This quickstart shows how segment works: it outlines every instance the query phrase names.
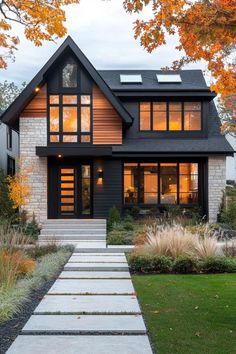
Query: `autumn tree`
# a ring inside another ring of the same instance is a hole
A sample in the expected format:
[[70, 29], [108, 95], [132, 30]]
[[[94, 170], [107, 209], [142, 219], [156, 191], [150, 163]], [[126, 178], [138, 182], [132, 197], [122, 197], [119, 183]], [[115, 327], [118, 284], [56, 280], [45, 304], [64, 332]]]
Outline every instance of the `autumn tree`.
[[2, 83], [0, 83], [0, 112], [3, 111], [8, 108], [8, 107], [16, 98], [21, 92], [26, 85], [26, 83], [24, 82], [19, 86], [17, 86], [14, 82], [10, 82], [6, 80]]
[[184, 51], [185, 55], [173, 63], [173, 69], [179, 69], [188, 63], [197, 61], [203, 59], [208, 63], [208, 67], [214, 80], [211, 86], [212, 89], [223, 95], [228, 95], [236, 93], [236, 68], [233, 62], [236, 46], [236, 0], [170, 0], [124, 0], [124, 7], [129, 12], [141, 12], [145, 6], [152, 5], [153, 14], [152, 18], [147, 21], [137, 20], [135, 24], [135, 38], [139, 38], [142, 46], [149, 52], [167, 43], [167, 35], [171, 35], [178, 34], [179, 42], [176, 47], [180, 51]]
[[22, 209], [26, 204], [28, 198], [30, 197], [31, 193], [31, 187], [29, 182], [30, 174], [34, 167], [28, 164], [22, 159], [18, 161], [17, 171], [16, 171], [15, 175], [7, 177], [9, 185], [8, 184], [9, 192], [9, 196], [13, 203], [13, 208], [17, 209], [20, 208]]
[[225, 95], [221, 97], [220, 96], [218, 107], [222, 123], [221, 129], [223, 134], [229, 133], [234, 136], [236, 137], [236, 92], [235, 94], [229, 95]]
[[12, 33], [12, 24], [15, 22], [24, 26], [24, 33], [26, 38], [31, 41], [37, 46], [41, 46], [44, 40], [51, 41], [58, 37], [60, 38], [66, 35], [67, 30], [63, 22], [66, 21], [65, 12], [62, 6], [79, 3], [79, 0], [31, 0], [0, 0], [0, 47], [5, 53], [0, 54], [0, 68], [7, 68], [7, 59], [14, 57], [13, 54], [19, 43], [19, 37], [13, 34]]

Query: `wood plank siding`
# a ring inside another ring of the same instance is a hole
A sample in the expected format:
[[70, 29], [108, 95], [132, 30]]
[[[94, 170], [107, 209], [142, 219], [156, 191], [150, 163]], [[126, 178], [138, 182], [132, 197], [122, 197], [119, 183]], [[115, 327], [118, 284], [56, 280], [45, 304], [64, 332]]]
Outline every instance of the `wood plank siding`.
[[108, 100], [97, 86], [93, 84], [93, 144], [122, 144], [122, 120], [121, 118], [113, 107]]
[[21, 117], [40, 118], [48, 117], [47, 116], [47, 89], [45, 84], [25, 108], [21, 114]]

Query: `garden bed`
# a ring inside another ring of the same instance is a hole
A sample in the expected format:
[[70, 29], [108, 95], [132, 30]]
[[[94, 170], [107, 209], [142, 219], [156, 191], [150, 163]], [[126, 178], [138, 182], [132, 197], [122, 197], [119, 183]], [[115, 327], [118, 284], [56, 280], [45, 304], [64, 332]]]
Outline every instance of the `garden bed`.
[[[60, 248], [57, 252], [48, 254], [38, 259], [36, 267], [32, 273], [21, 279], [10, 289], [0, 291], [0, 353], [4, 354], [19, 333], [33, 312], [35, 308], [50, 288], [61, 271], [64, 265], [72, 253], [68, 248]], [[36, 252], [40, 252], [39, 248]]]

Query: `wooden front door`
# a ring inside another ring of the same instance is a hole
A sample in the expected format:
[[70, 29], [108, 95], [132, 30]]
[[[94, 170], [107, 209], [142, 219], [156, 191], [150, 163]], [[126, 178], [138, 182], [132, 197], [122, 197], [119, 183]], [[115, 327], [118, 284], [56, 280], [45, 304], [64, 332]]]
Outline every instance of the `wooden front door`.
[[82, 218], [91, 217], [91, 164], [80, 164], [78, 165], [62, 165], [58, 166], [58, 198], [57, 196], [58, 204], [57, 206], [58, 210], [58, 218]]

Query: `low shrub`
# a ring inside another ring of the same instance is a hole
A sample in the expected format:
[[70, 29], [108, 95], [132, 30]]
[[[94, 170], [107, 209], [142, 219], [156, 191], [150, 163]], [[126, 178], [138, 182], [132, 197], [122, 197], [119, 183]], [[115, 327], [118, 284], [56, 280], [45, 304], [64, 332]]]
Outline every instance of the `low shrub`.
[[132, 222], [128, 222], [126, 221], [123, 226], [124, 230], [129, 231], [133, 231], [134, 230], [134, 226]]
[[107, 243], [110, 245], [124, 245], [128, 244], [128, 241], [126, 237], [126, 233], [122, 232], [124, 231], [112, 230], [113, 231], [109, 232], [107, 239]]
[[128, 254], [128, 260], [130, 268], [133, 272], [137, 272], [146, 273], [153, 272], [154, 270], [153, 256], [151, 255], [145, 255], [133, 253], [132, 252], [129, 256]]
[[124, 222], [125, 222], [133, 223], [134, 221], [134, 217], [133, 219], [132, 215], [128, 214], [126, 214], [124, 218]]
[[233, 200], [229, 202], [227, 209], [222, 210], [221, 214], [219, 216], [219, 221], [222, 223], [227, 225], [231, 228], [235, 230], [236, 228], [236, 202]]
[[38, 238], [39, 232], [39, 227], [37, 222], [35, 218], [35, 217], [34, 213], [32, 219], [30, 222], [27, 222], [23, 229], [24, 234], [31, 237], [35, 240], [39, 239]]
[[183, 256], [182, 257], [178, 257], [173, 263], [173, 267], [172, 268], [173, 272], [178, 273], [183, 273], [181, 274], [189, 273], [193, 273], [197, 271], [198, 269], [198, 263], [196, 259], [191, 257]]
[[206, 273], [222, 273], [226, 272], [228, 273], [232, 273], [236, 272], [236, 260], [228, 257], [216, 256], [218, 257], [211, 257], [207, 258], [201, 262], [200, 269], [201, 267], [201, 272]]
[[58, 251], [58, 246], [55, 244], [57, 243], [48, 243], [50, 244], [42, 245], [37, 245], [33, 247], [27, 249], [26, 251], [27, 255], [35, 259], [36, 259], [43, 256], [48, 254], [55, 253]]
[[223, 249], [224, 255], [227, 257], [236, 257], [236, 243], [234, 242], [229, 243], [231, 244], [227, 243], [226, 243]]
[[120, 223], [121, 219], [119, 211], [114, 205], [113, 207], [109, 209], [107, 224], [108, 231], [109, 229], [110, 231], [115, 223]]
[[173, 263], [172, 259], [169, 257], [164, 256], [160, 256], [154, 255], [153, 258], [153, 264], [154, 272], [157, 273], [168, 273], [172, 271], [172, 267]]

